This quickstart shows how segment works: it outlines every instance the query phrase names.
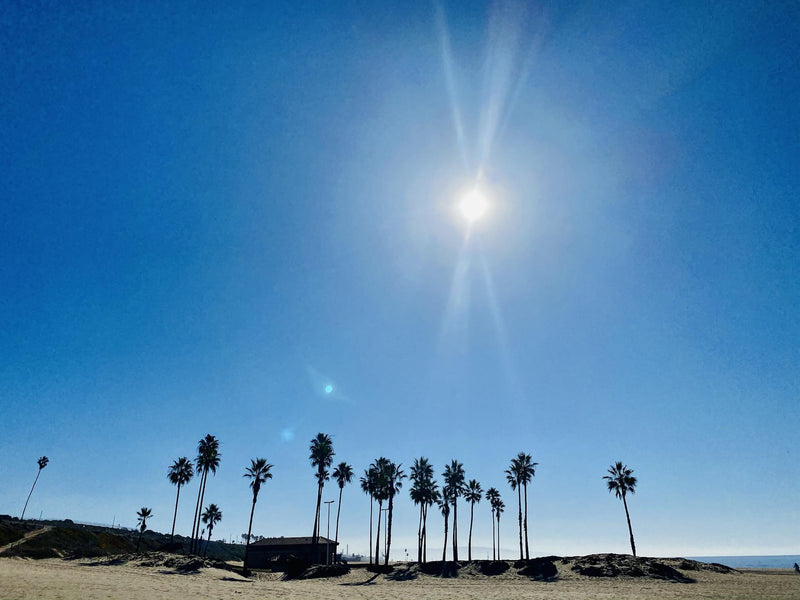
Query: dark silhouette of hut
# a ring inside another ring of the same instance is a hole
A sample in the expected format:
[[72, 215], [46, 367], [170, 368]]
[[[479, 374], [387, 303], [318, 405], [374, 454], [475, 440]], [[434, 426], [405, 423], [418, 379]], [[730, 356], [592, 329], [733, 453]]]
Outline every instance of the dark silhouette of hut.
[[318, 537], [318, 543], [315, 548], [312, 537], [274, 537], [265, 538], [250, 544], [246, 568], [266, 569], [270, 568], [279, 569], [289, 561], [301, 561], [311, 564], [325, 564], [328, 556], [331, 563], [335, 562], [338, 543], [323, 537]]

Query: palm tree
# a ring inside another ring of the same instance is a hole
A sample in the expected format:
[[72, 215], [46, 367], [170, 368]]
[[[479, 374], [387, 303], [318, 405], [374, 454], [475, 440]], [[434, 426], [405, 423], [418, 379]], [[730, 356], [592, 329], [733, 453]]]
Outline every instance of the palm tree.
[[602, 477], [607, 481], [608, 492], [615, 492], [616, 497], [622, 499], [624, 505], [629, 533], [632, 552], [633, 556], [636, 557], [636, 549], [626, 499], [627, 493], [634, 494], [637, 482], [637, 478], [632, 475], [633, 471], [619, 460], [608, 470], [609, 475]]
[[528, 540], [528, 513], [527, 490], [527, 486], [535, 475], [535, 467], [539, 464], [532, 461], [531, 455], [521, 452], [517, 457], [519, 468], [519, 482], [522, 484], [524, 492], [524, 524], [525, 550], [526, 560], [530, 559]]
[[139, 552], [142, 535], [147, 527], [146, 523], [147, 519], [151, 517], [152, 513], [151, 509], [146, 507], [142, 507], [138, 513], [137, 511], [137, 524], [139, 527], [140, 534], [138, 538], [136, 553]]
[[509, 468], [505, 471], [507, 480], [512, 490], [516, 490], [518, 493], [518, 510], [519, 532], [520, 561], [524, 559], [523, 550], [523, 546], [522, 533], [523, 529], [522, 522], [522, 507], [521, 488], [522, 490], [520, 468], [518, 458], [513, 458]]
[[415, 460], [411, 468], [411, 473], [410, 477], [412, 484], [410, 491], [410, 496], [415, 505], [419, 505], [420, 511], [418, 529], [418, 562], [423, 563], [423, 551], [426, 532], [425, 527], [428, 506], [432, 503], [432, 495], [436, 489], [436, 485], [433, 481], [433, 468], [426, 457], [421, 457]]
[[494, 508], [496, 516], [497, 526], [497, 559], [501, 561], [500, 544], [500, 516], [504, 510], [505, 506], [504, 502], [498, 497], [497, 501], [495, 504]]
[[474, 504], [481, 501], [483, 491], [478, 481], [472, 478], [468, 483], [464, 495], [465, 501], [470, 502], [471, 507], [470, 516], [470, 524], [468, 540], [468, 561], [471, 561], [471, 544], [473, 524]]
[[372, 565], [372, 532], [373, 507], [376, 478], [376, 472], [372, 468], [365, 470], [365, 475], [360, 478], [361, 490], [370, 496], [370, 514], [369, 537], [369, 564]]
[[450, 465], [446, 466], [443, 476], [453, 504], [453, 560], [458, 562], [457, 519], [457, 498], [464, 493], [464, 489], [465, 473], [463, 468], [463, 464], [453, 459]]
[[200, 527], [200, 510], [203, 504], [208, 472], [210, 471], [215, 474], [220, 462], [221, 456], [219, 452], [219, 442], [215, 436], [208, 434], [198, 442], [198, 455], [196, 459], [196, 471], [200, 476], [200, 484], [193, 523], [192, 536], [192, 541], [190, 547], [190, 553], [199, 550], [199, 539], [203, 536], [199, 535]]
[[189, 482], [194, 474], [192, 462], [186, 457], [182, 457], [172, 463], [168, 471], [168, 478], [171, 483], [177, 486], [177, 491], [176, 502], [174, 511], [173, 522], [170, 540], [170, 545], [172, 545], [174, 540], [174, 532], [176, 520], [181, 486]]
[[380, 532], [382, 503], [389, 498], [387, 471], [388, 469], [389, 460], [383, 457], [380, 457], [370, 465], [370, 472], [373, 476], [373, 496], [379, 505], [379, 510], [377, 514], [377, 522], [375, 548], [375, 565], [379, 564], [380, 548]]
[[208, 528], [208, 537], [203, 554], [204, 556], [206, 554], [214, 526], [222, 519], [222, 512], [216, 504], [210, 503], [206, 508], [202, 516], [202, 522], [206, 524]]
[[385, 476], [388, 498], [389, 502], [388, 507], [388, 521], [386, 535], [386, 552], [384, 565], [388, 565], [391, 545], [391, 540], [393, 516], [393, 501], [395, 494], [399, 493], [402, 486], [402, 481], [406, 476], [402, 469], [402, 465], [389, 461], [386, 466]]
[[437, 504], [444, 519], [444, 538], [442, 560], [444, 563], [446, 560], [446, 549], [448, 537], [448, 523], [450, 511], [450, 500], [451, 490], [446, 485], [442, 487], [442, 492], [439, 500]]
[[20, 520], [24, 520], [24, 515], [30, 498], [37, 482], [40, 474], [42, 470], [46, 467], [49, 462], [48, 456], [42, 456], [37, 460], [38, 468], [37, 475], [27, 498], [21, 515]]
[[499, 498], [499, 492], [496, 488], [492, 487], [487, 490], [485, 495], [487, 500], [490, 504], [492, 515], [493, 541], [493, 560], [497, 560], [495, 540], [496, 539], [495, 528], [495, 505]]
[[337, 511], [334, 548], [336, 548], [338, 543], [338, 534], [342, 492], [345, 485], [351, 482], [353, 477], [353, 468], [345, 462], [342, 462], [337, 465], [332, 474], [336, 480], [339, 488], [339, 494]]
[[244, 561], [244, 569], [247, 570], [248, 558], [254, 512], [257, 499], [262, 484], [272, 477], [271, 469], [274, 465], [267, 463], [265, 458], [259, 458], [255, 459], [251, 459], [251, 466], [246, 468], [246, 473], [242, 476], [251, 480], [249, 486], [253, 491], [253, 497], [250, 516], [249, 523]]
[[322, 493], [325, 481], [329, 480], [329, 473], [327, 469], [332, 463], [334, 452], [330, 436], [319, 432], [316, 437], [311, 440], [310, 447], [310, 459], [312, 466], [317, 468], [316, 476], [318, 485], [318, 493], [312, 537], [312, 543], [315, 547], [318, 543], [321, 503]]

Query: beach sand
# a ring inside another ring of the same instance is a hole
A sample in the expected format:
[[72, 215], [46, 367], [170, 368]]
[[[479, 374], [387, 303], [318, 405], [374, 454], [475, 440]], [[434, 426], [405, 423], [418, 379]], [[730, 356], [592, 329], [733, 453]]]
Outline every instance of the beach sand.
[[136, 563], [106, 564], [99, 560], [85, 559], [64, 560], [60, 559], [35, 560], [3, 557], [0, 561], [0, 596], [3, 600], [32, 599], [92, 600], [97, 599], [232, 599], [241, 600], [270, 598], [293, 599], [345, 600], [358, 598], [381, 599], [431, 598], [437, 600], [459, 600], [484, 598], [491, 600], [518, 598], [545, 599], [589, 598], [593, 599], [698, 598], [752, 599], [761, 598], [800, 598], [800, 576], [788, 569], [749, 570], [733, 573], [696, 572], [691, 574], [697, 583], [681, 583], [643, 578], [589, 578], [564, 570], [555, 582], [536, 582], [510, 573], [490, 578], [466, 575], [448, 579], [421, 575], [403, 581], [402, 568], [393, 575], [375, 575], [362, 569], [355, 569], [349, 574], [339, 578], [296, 581], [282, 581], [279, 574], [258, 573], [250, 580], [228, 570], [206, 568], [184, 575], [164, 567], [142, 566]]

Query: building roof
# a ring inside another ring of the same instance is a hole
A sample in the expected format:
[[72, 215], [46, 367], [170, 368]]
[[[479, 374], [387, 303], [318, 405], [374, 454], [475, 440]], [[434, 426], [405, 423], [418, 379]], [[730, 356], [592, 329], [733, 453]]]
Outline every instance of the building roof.
[[[313, 537], [272, 537], [270, 538], [264, 538], [256, 542], [250, 544], [251, 548], [255, 546], [309, 546], [313, 544]], [[333, 545], [339, 543], [321, 536], [317, 539], [320, 546], [329, 543]]]

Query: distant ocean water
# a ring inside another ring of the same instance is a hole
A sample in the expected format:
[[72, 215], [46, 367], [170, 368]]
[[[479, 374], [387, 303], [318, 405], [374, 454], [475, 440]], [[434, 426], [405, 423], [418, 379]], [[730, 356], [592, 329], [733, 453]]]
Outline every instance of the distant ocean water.
[[792, 568], [795, 563], [800, 564], [800, 555], [761, 555], [759, 556], [716, 556], [686, 557], [699, 561], [709, 563], [719, 563], [734, 568]]

